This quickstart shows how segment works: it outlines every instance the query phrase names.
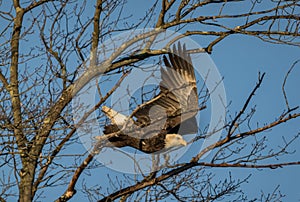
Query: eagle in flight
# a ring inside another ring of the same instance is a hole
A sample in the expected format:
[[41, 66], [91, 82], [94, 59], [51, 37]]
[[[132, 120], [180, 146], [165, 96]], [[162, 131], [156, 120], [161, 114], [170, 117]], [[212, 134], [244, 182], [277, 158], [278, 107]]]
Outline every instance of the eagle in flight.
[[174, 44], [172, 51], [168, 54], [168, 58], [163, 56], [165, 67], [160, 67], [161, 75], [161, 81], [159, 85], [160, 92], [152, 99], [140, 105], [134, 110], [130, 116], [126, 116], [106, 106], [102, 106], [102, 110], [112, 123], [105, 126], [104, 131], [105, 135], [114, 133], [115, 135], [108, 138], [109, 144], [116, 147], [123, 147], [128, 146], [146, 153], [152, 153], [165, 151], [175, 147], [186, 146], [187, 142], [183, 139], [182, 135], [197, 133], [198, 129], [196, 117], [199, 110], [198, 105], [198, 99], [195, 75], [190, 55], [187, 53], [185, 45], [178, 43], [177, 48]]

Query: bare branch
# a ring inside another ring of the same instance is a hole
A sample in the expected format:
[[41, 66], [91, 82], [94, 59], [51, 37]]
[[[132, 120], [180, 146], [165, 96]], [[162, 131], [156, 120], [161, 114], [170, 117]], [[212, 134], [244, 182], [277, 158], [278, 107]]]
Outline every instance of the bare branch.
[[250, 94], [247, 99], [244, 105], [240, 111], [236, 116], [229, 127], [228, 131], [227, 138], [230, 138], [236, 129], [237, 129], [238, 125], [237, 121], [245, 111], [255, 93], [260, 86], [262, 82], [265, 75], [265, 73], [264, 72], [261, 76], [259, 75], [258, 81], [255, 87]]
[[293, 63], [291, 67], [289, 69], [285, 76], [282, 86], [282, 90], [284, 97], [286, 105], [288, 110], [290, 110], [290, 106], [289, 105], [287, 96], [286, 92], [285, 87], [288, 77], [289, 76], [291, 72], [294, 68], [296, 65], [300, 60], [297, 60], [297, 61]]

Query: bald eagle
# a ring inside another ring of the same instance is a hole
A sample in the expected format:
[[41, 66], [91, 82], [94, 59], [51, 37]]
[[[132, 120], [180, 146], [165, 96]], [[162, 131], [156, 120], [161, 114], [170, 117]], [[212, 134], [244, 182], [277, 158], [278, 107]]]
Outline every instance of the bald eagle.
[[152, 153], [164, 151], [174, 147], [186, 146], [187, 142], [183, 139], [182, 135], [195, 133], [198, 131], [197, 122], [195, 117], [198, 112], [198, 100], [195, 74], [190, 55], [187, 53], [185, 45], [178, 43], [177, 48], [174, 44], [172, 52], [168, 54], [168, 58], [163, 55], [163, 60], [166, 67], [161, 67], [161, 81], [159, 85], [160, 93], [153, 98], [137, 107], [130, 116], [126, 116], [106, 106], [102, 106], [102, 110], [111, 121], [111, 124], [104, 127], [104, 134], [107, 134], [118, 133], [107, 140], [115, 147], [123, 147], [128, 146], [146, 153]]

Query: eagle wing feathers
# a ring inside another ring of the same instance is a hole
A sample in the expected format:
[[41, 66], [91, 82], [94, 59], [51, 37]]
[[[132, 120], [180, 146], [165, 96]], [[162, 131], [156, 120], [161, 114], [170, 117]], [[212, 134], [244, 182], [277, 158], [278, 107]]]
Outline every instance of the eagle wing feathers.
[[[150, 125], [152, 120], [149, 116], [149, 111], [155, 106], [161, 106], [162, 110], [164, 110], [164, 114], [167, 118], [166, 124], [164, 125], [162, 129], [172, 128], [185, 121], [190, 119], [196, 125], [196, 121], [192, 118], [198, 113], [198, 100], [196, 82], [194, 70], [191, 60], [190, 56], [187, 52], [184, 44], [182, 48], [179, 42], [178, 49], [174, 46], [172, 53], [168, 54], [169, 59], [164, 55], [163, 60], [166, 68], [161, 67], [161, 72], [160, 93], [155, 97], [142, 106], [137, 109], [131, 116], [136, 117], [137, 121], [140, 125], [145, 126]], [[188, 131], [184, 134], [190, 133], [194, 133], [195, 131], [194, 128], [191, 132]], [[160, 119], [162, 117], [156, 116], [156, 119]], [[180, 119], [176, 118], [178, 116], [182, 117]]]
[[[137, 107], [130, 116], [126, 118], [116, 112], [113, 114], [117, 114], [119, 119], [112, 120], [112, 124], [105, 127], [104, 133], [107, 134], [119, 131], [120, 134], [109, 139], [110, 142], [117, 147], [130, 146], [146, 153], [151, 153], [163, 150], [167, 147], [179, 145], [186, 145], [186, 142], [182, 139], [181, 135], [194, 133], [198, 130], [196, 118], [195, 117], [198, 112], [198, 99], [195, 75], [190, 55], [187, 53], [185, 45], [181, 46], [179, 42], [177, 48], [174, 45], [172, 52], [168, 54], [168, 58], [163, 55], [163, 60], [166, 67], [165, 68], [161, 67], [161, 72], [160, 93], [150, 100]], [[121, 127], [119, 127], [119, 120], [123, 121], [127, 120], [131, 121], [127, 129], [120, 131]], [[108, 115], [108, 109], [104, 107], [104, 112]], [[135, 117], [133, 120], [129, 117]]]

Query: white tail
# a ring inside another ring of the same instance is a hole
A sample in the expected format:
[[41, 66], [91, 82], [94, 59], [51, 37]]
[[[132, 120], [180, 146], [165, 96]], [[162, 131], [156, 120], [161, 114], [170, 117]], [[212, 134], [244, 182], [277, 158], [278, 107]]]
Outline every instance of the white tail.
[[128, 118], [128, 117], [110, 108], [106, 106], [104, 106], [103, 105], [102, 110], [111, 121], [112, 123], [117, 125], [120, 126], [124, 125], [126, 122]]

